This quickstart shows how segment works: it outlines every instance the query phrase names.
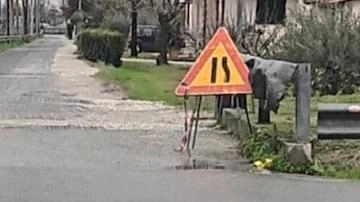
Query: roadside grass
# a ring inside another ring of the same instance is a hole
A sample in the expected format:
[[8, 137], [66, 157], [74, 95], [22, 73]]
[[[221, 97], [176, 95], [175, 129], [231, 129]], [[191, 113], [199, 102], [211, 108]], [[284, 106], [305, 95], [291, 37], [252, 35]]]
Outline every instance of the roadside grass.
[[347, 168], [343, 169], [327, 168], [321, 175], [325, 177], [332, 178], [343, 179], [347, 179], [356, 181], [360, 180], [360, 168]]
[[108, 67], [102, 64], [96, 64], [102, 70], [97, 75], [99, 78], [122, 86], [127, 92], [130, 99], [154, 101], [163, 101], [170, 105], [180, 105], [182, 102], [181, 98], [175, 96], [174, 92], [176, 87], [179, 83], [186, 72], [187, 68], [180, 66], [171, 65], [167, 66], [157, 66], [154, 64], [149, 64], [133, 62], [124, 62], [122, 66], [119, 68]]
[[22, 45], [26, 43], [25, 42], [21, 40], [17, 40], [17, 41], [10, 42], [6, 43], [7, 42], [1, 43], [0, 44], [0, 52], [3, 52], [12, 48], [14, 48]]
[[37, 37], [30, 36], [26, 36], [21, 39], [10, 42], [6, 42], [0, 43], [0, 53], [8, 50], [13, 48], [21, 46], [27, 43], [29, 43], [37, 39]]
[[[155, 59], [157, 54], [156, 53], [146, 52], [140, 52], [142, 53], [138, 53], [138, 57], [136, 58], [145, 59]], [[131, 58], [130, 54], [130, 50], [126, 50], [125, 52], [124, 50], [123, 57], [126, 58]]]
[[[183, 103], [183, 99], [175, 96], [174, 90], [188, 70], [188, 67], [174, 65], [162, 66], [156, 66], [155, 64], [132, 62], [124, 62], [120, 68], [108, 67], [99, 63], [94, 64], [101, 69], [97, 76], [106, 81], [120, 85], [127, 91], [129, 98], [133, 99], [153, 101], [162, 101], [170, 105], [179, 106]], [[314, 148], [316, 155], [315, 161], [319, 164], [317, 175], [328, 177], [343, 178], [360, 180], [360, 141], [344, 141], [335, 140], [333, 141], [316, 141]], [[276, 126], [275, 134], [281, 138], [293, 138], [295, 118], [295, 97], [287, 96], [281, 103], [278, 114], [271, 114], [272, 124], [266, 127], [272, 127]], [[317, 108], [318, 103], [360, 103], [360, 95], [340, 95], [338, 96], [331, 96], [313, 97], [311, 100], [311, 127], [313, 138], [316, 134], [317, 118]], [[214, 104], [214, 97], [206, 97], [204, 101], [203, 109], [212, 111]], [[285, 171], [289, 168], [295, 172], [298, 168], [290, 166], [283, 161], [278, 170]], [[255, 111], [252, 115], [254, 124], [256, 122], [254, 118], [257, 117], [256, 111], [257, 108], [255, 100]], [[313, 167], [306, 167], [304, 173], [312, 172]], [[191, 99], [191, 105], [195, 104], [194, 99]]]
[[[126, 90], [127, 94], [130, 99], [153, 101], [161, 101], [172, 106], [181, 106], [183, 103], [183, 98], [175, 96], [175, 89], [190, 68], [182, 65], [170, 65], [156, 66], [155, 64], [134, 62], [123, 62], [123, 65], [118, 69], [111, 66], [106, 66], [101, 63], [97, 63], [94, 65], [100, 68], [100, 70], [97, 77], [105, 81], [119, 85]], [[202, 110], [209, 111], [213, 109], [214, 103], [213, 105], [214, 97], [204, 97], [202, 104]], [[188, 100], [189, 106], [194, 106], [196, 103], [196, 99], [192, 97]]]

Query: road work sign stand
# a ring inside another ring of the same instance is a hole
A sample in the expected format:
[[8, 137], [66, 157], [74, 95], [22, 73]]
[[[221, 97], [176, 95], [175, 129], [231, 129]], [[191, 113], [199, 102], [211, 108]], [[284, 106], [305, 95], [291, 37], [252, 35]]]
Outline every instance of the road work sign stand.
[[[203, 96], [235, 95], [240, 99], [236, 99], [236, 107], [242, 106], [245, 110], [247, 116], [247, 120], [251, 131], [251, 126], [248, 112], [246, 104], [246, 96], [252, 93], [251, 85], [249, 79], [249, 70], [237, 49], [228, 32], [225, 27], [220, 27], [206, 46], [175, 91], [176, 95], [184, 97], [185, 123], [185, 134], [181, 140], [180, 151], [182, 151], [186, 148], [189, 155], [191, 158], [190, 143], [193, 127], [195, 123], [192, 146], [193, 150], [195, 146], [198, 124], [200, 117], [200, 110]], [[196, 96], [196, 107], [194, 107], [189, 118], [187, 101], [190, 96]]]

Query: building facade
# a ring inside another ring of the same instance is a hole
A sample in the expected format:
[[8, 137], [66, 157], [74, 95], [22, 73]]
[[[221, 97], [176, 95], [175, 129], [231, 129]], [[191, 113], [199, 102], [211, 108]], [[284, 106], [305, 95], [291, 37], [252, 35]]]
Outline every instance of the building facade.
[[301, 12], [306, 12], [312, 10], [312, 8], [316, 7], [316, 12], [320, 17], [323, 12], [327, 12], [328, 5], [345, 6], [351, 9], [354, 14], [360, 15], [360, 0], [187, 0], [185, 23], [186, 30], [195, 38], [205, 40], [209, 38], [217, 27], [221, 25], [234, 25], [238, 26], [247, 25], [269, 25], [270, 28], [272, 25], [283, 24], [285, 19], [291, 19], [292, 14], [301, 8]]

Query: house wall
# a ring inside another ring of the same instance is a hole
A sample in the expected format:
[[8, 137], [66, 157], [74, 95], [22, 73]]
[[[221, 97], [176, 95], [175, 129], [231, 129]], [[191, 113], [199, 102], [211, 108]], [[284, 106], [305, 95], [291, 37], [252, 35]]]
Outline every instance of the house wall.
[[[254, 24], [256, 17], [256, 12], [257, 0], [226, 0], [225, 13], [225, 23], [228, 23], [229, 21], [234, 22], [238, 24]], [[190, 33], [195, 33], [201, 31], [204, 26], [204, 0], [193, 0], [193, 1], [189, 9], [185, 12], [189, 12], [190, 22], [186, 27]], [[207, 27], [215, 27], [216, 23], [216, 0], [207, 0]], [[291, 16], [292, 12], [297, 6], [302, 5], [303, 0], [287, 0], [286, 11], [286, 16]], [[222, 9], [220, 4], [219, 9], [219, 21], [221, 21], [221, 11]]]
[[346, 3], [347, 7], [348, 5], [350, 9], [351, 8], [353, 12], [356, 16], [360, 17], [360, 0], [352, 0], [354, 1], [349, 1]]
[[[189, 10], [187, 10], [189, 18], [190, 23], [186, 25], [188, 33], [189, 33], [196, 39], [201, 41], [204, 35], [203, 29], [205, 25], [206, 27], [206, 37], [208, 38], [213, 34], [216, 23], [216, 0], [207, 0], [207, 10], [206, 25], [204, 23], [204, 0], [193, 0]], [[256, 14], [257, 0], [226, 0], [225, 13], [225, 23], [235, 23], [239, 25], [250, 24], [255, 24]], [[326, 10], [320, 7], [315, 4], [305, 4], [303, 0], [287, 0], [286, 7], [286, 20], [291, 21], [292, 17], [297, 12], [302, 12], [315, 14], [320, 18], [324, 17]], [[352, 0], [345, 3], [352, 9], [354, 13], [360, 16], [360, 0]], [[265, 25], [264, 28], [271, 33], [274, 28], [274, 25]], [[219, 12], [219, 19], [221, 22], [221, 12]], [[222, 10], [220, 5], [219, 9]]]

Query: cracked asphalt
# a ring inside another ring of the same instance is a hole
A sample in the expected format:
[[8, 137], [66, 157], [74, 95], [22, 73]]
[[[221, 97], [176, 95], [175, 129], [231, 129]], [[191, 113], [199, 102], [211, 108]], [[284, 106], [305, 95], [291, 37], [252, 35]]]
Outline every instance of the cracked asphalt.
[[[360, 200], [358, 192], [360, 184], [351, 182], [327, 180], [311, 177], [282, 175], [278, 174], [265, 175], [250, 173], [248, 163], [239, 156], [236, 143], [226, 132], [212, 128], [213, 122], [203, 122], [200, 127], [196, 150], [193, 151], [193, 159], [188, 159], [187, 154], [173, 151], [183, 132], [183, 115], [181, 110], [167, 106], [161, 103], [128, 100], [125, 93], [116, 86], [106, 85], [93, 77], [99, 71], [73, 56], [76, 47], [62, 36], [45, 36], [44, 38], [16, 49], [0, 54], [0, 195], [0, 201], [171, 201], [259, 201], [279, 202], [322, 201], [333, 202], [343, 200], [356, 202]], [[191, 167], [195, 165], [211, 169], [191, 170], [176, 170], [180, 167]]]

